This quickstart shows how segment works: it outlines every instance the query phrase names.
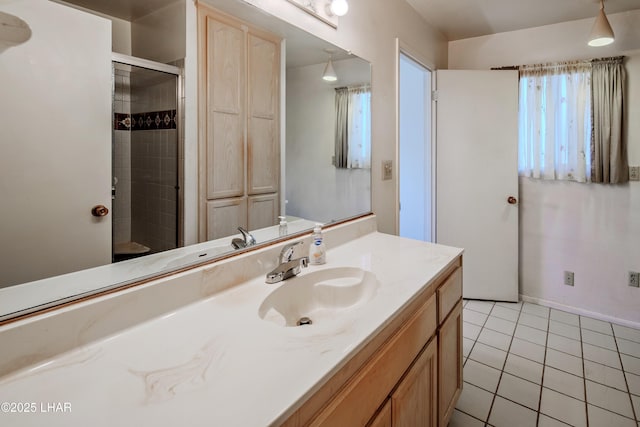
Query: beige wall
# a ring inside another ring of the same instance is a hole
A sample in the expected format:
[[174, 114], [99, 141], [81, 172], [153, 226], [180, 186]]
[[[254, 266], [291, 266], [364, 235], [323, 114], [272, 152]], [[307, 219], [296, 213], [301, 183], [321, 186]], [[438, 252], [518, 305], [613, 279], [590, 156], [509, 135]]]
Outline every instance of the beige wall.
[[131, 55], [131, 23], [125, 20], [104, 14], [62, 1], [63, 0], [50, 0], [57, 3], [58, 3], [96, 15], [110, 20], [112, 24], [112, 51], [128, 55]]
[[318, 77], [322, 75], [326, 63], [317, 64], [287, 69], [286, 128], [286, 147], [285, 176], [296, 178], [286, 181], [286, 214], [325, 223], [332, 220], [349, 217], [371, 210], [370, 170], [336, 168], [333, 164], [336, 115], [335, 102], [335, 87], [357, 85], [369, 82], [370, 66], [365, 62], [358, 59], [347, 59], [333, 62], [339, 81], [334, 84], [328, 83]]
[[[640, 301], [640, 289], [627, 287], [628, 270], [640, 271], [640, 213], [640, 182], [614, 186], [533, 180], [520, 178], [520, 294], [557, 306], [590, 312], [606, 317], [640, 324], [640, 312], [637, 308]], [[628, 137], [630, 165], [640, 165], [640, 83], [640, 11], [608, 15], [616, 36], [616, 42], [608, 47], [592, 48], [587, 46], [586, 39], [592, 24], [591, 18], [536, 28], [449, 42], [449, 69], [487, 69], [491, 67], [618, 55], [627, 55], [626, 67], [628, 75], [627, 110], [628, 121], [625, 127]], [[575, 287], [563, 285], [563, 270], [575, 271]]]
[[163, 63], [172, 63], [185, 57], [186, 41], [186, 17], [185, 0], [180, 0], [133, 21], [131, 25], [132, 55]]

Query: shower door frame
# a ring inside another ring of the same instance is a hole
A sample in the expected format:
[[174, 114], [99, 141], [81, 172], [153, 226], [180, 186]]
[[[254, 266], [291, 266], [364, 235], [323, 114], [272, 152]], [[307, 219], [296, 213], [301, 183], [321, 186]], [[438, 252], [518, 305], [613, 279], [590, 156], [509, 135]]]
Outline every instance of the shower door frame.
[[[176, 238], [178, 247], [184, 247], [184, 192], [183, 188], [184, 178], [184, 139], [183, 116], [184, 106], [183, 102], [184, 84], [184, 68], [115, 52], [112, 52], [111, 58], [112, 64], [117, 63], [175, 75], [177, 79], [176, 104], [176, 111], [177, 119], [176, 128], [178, 141], [177, 142], [177, 157], [178, 161], [177, 168], [177, 203], [176, 222], [177, 234]], [[114, 99], [115, 93], [115, 75], [112, 70], [112, 99]], [[112, 142], [114, 139], [114, 131], [112, 126]]]

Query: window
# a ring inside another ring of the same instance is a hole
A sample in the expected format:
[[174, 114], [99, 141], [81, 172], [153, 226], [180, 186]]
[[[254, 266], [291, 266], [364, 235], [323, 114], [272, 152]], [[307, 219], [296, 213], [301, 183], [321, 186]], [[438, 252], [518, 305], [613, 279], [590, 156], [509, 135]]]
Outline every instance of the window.
[[591, 80], [590, 63], [580, 63], [527, 67], [522, 67], [520, 73], [519, 140], [519, 171], [520, 175], [536, 178], [572, 180], [582, 182], [589, 181], [591, 168]]
[[567, 180], [582, 182], [623, 183], [628, 181], [627, 147], [623, 135], [622, 125], [624, 105], [624, 86], [625, 74], [622, 57], [616, 57], [573, 62], [519, 67], [520, 75], [519, 128], [519, 175], [533, 178]]
[[339, 168], [362, 169], [370, 169], [371, 162], [371, 92], [369, 85], [354, 87], [336, 88], [336, 130], [335, 153], [335, 166]]

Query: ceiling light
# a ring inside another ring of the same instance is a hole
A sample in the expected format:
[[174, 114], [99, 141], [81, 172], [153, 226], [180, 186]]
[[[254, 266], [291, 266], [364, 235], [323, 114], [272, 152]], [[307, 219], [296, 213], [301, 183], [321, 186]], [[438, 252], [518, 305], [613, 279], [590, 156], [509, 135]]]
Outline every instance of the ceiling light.
[[348, 12], [349, 6], [347, 0], [330, 0], [329, 9], [332, 15], [339, 16], [343, 16]]
[[608, 45], [614, 42], [614, 33], [611, 27], [604, 11], [604, 0], [601, 0], [601, 4], [599, 13], [593, 25], [589, 39], [588, 45], [595, 47]]
[[332, 60], [330, 58], [327, 64], [326, 64], [322, 78], [322, 79], [326, 81], [333, 82], [337, 80], [337, 76], [332, 64]]

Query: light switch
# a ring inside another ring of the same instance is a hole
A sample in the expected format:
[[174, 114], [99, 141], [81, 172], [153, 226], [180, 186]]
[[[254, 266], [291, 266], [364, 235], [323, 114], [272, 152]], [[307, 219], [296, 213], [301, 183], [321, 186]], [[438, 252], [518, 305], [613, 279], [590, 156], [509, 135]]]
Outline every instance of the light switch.
[[382, 163], [382, 180], [391, 180], [393, 171], [392, 166], [392, 160], [383, 160]]

